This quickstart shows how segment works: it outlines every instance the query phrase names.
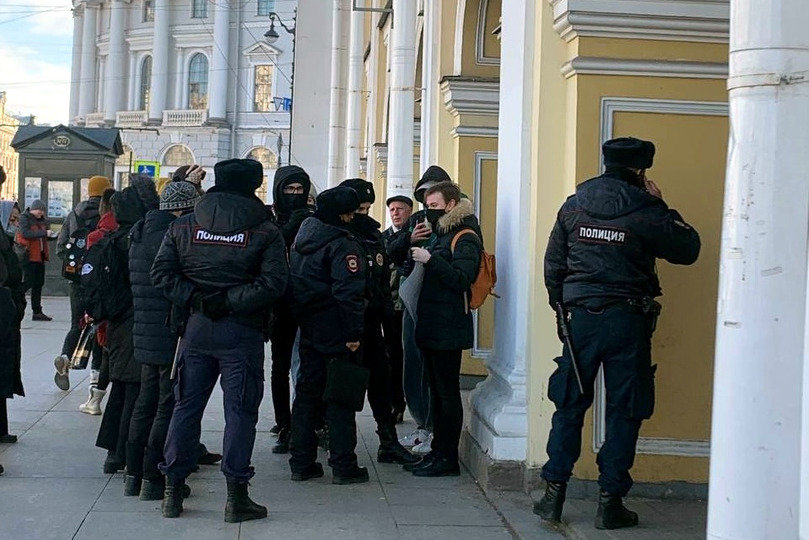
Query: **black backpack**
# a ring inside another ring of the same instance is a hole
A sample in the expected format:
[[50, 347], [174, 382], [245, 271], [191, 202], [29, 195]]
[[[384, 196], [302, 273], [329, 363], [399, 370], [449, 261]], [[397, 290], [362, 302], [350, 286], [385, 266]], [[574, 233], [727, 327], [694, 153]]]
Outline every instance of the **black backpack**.
[[121, 239], [128, 235], [128, 231], [117, 231], [105, 236], [92, 245], [84, 256], [81, 271], [81, 289], [83, 309], [96, 321], [115, 321], [120, 319], [133, 304], [132, 294], [128, 277], [127, 261], [123, 260], [121, 253], [115, 244]]
[[62, 264], [62, 276], [72, 282], [76, 283], [80, 283], [81, 279], [81, 271], [84, 258], [87, 252], [87, 236], [97, 227], [97, 219], [85, 220], [84, 224], [73, 232], [66, 243], [64, 256]]

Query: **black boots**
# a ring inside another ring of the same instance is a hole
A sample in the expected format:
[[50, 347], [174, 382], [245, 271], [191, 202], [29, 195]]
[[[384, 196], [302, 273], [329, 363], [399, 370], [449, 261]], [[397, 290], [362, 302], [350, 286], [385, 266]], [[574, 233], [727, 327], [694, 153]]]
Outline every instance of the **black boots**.
[[439, 458], [433, 453], [430, 453], [425, 456], [415, 463], [408, 463], [403, 466], [403, 470], [409, 472], [413, 472], [418, 469], [424, 468], [432, 464], [432, 463]]
[[456, 476], [460, 476], [460, 468], [457, 458], [451, 458], [437, 457], [432, 460], [432, 462], [423, 467], [415, 468], [412, 472], [413, 476], [424, 477], [435, 477]]
[[562, 510], [565, 500], [567, 484], [560, 482], [554, 482], [548, 481], [543, 498], [538, 502], [534, 504], [533, 512], [544, 520], [555, 523], [559, 523], [561, 519]]
[[377, 432], [380, 442], [377, 458], [378, 463], [414, 464], [420, 461], [419, 457], [411, 453], [399, 443], [397, 434], [394, 425], [380, 427]]
[[173, 481], [166, 479], [163, 501], [161, 507], [162, 514], [164, 518], [178, 518], [183, 511], [183, 495], [184, 481]]
[[324, 470], [321, 464], [316, 462], [310, 465], [301, 472], [291, 472], [291, 480], [299, 482], [324, 477]]
[[262, 519], [267, 517], [267, 508], [252, 501], [248, 495], [248, 482], [241, 483], [234, 479], [227, 478], [227, 499], [224, 516], [224, 521], [230, 523], [235, 523], [257, 519]]
[[125, 463], [119, 460], [116, 455], [113, 451], [108, 451], [107, 456], [103, 465], [103, 470], [104, 474], [115, 474], [116, 472], [124, 470], [125, 466]]
[[285, 454], [289, 452], [290, 431], [289, 428], [281, 428], [279, 431], [277, 440], [276, 444], [272, 447], [272, 453], [277, 454]]
[[369, 480], [368, 468], [356, 466], [353, 470], [338, 474], [334, 471], [332, 483], [339, 485], [344, 485], [362, 483], [367, 483]]
[[608, 493], [602, 490], [599, 496], [599, 502], [594, 526], [598, 529], [616, 529], [638, 526], [638, 514], [623, 507], [622, 497]]
[[124, 496], [139, 496], [141, 491], [142, 483], [142, 478], [137, 476], [132, 476], [127, 474], [124, 478]]

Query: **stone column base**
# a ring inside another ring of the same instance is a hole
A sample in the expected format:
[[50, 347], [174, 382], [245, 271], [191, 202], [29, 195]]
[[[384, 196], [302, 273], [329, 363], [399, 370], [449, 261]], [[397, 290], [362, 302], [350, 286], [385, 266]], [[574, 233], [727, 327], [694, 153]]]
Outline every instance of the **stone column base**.
[[480, 446], [467, 430], [463, 430], [460, 445], [460, 459], [476, 479], [485, 492], [491, 490], [500, 491], [527, 491], [525, 481], [525, 464], [521, 461], [500, 461], [492, 459]]

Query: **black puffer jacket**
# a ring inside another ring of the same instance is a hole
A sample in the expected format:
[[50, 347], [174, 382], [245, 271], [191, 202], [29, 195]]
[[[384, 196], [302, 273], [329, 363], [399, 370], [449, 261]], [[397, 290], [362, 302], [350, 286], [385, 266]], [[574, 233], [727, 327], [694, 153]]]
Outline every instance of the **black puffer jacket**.
[[25, 296], [22, 284], [22, 271], [12, 246], [13, 239], [8, 237], [5, 230], [9, 216], [5, 215], [0, 226], [0, 399], [12, 398], [14, 394], [24, 396], [24, 390], [21, 377], [21, 321], [24, 315], [26, 304]]
[[306, 220], [301, 227], [290, 253], [290, 269], [293, 312], [302, 325], [317, 328], [318, 341], [314, 348], [325, 354], [337, 354], [346, 352], [345, 343], [360, 341], [364, 329], [365, 291], [365, 259], [352, 234], [346, 229], [329, 225], [314, 217]]
[[63, 258], [65, 253], [68, 240], [75, 231], [80, 228], [86, 228], [92, 231], [96, 229], [100, 217], [99, 212], [99, 208], [101, 197], [92, 197], [79, 203], [74, 210], [70, 212], [64, 221], [57, 240], [57, 256]]
[[366, 297], [369, 309], [377, 314], [389, 312], [393, 309], [390, 276], [390, 266], [385, 247], [382, 233], [379, 229], [380, 224], [368, 215], [359, 214], [354, 216], [352, 228], [365, 258], [367, 271], [366, 280]]
[[[420, 347], [435, 350], [462, 350], [472, 348], [474, 343], [472, 313], [468, 308], [468, 292], [478, 273], [482, 247], [480, 228], [471, 201], [463, 198], [457, 206], [440, 218], [435, 231], [437, 237], [429, 249], [432, 255], [425, 267], [424, 279], [418, 302], [415, 338]], [[451, 248], [453, 238], [463, 229], [471, 229], [476, 234], [465, 234], [458, 239], [454, 252]]]
[[561, 301], [566, 305], [584, 304], [589, 300], [600, 303], [607, 299], [655, 297], [662, 295], [655, 265], [656, 258], [662, 258], [673, 264], [692, 264], [697, 260], [701, 245], [698, 233], [674, 209], [669, 209], [665, 202], [631, 183], [633, 172], [618, 169], [579, 184], [575, 195], [568, 198], [559, 211], [549, 242], [545, 257], [545, 282], [551, 306]]
[[170, 211], [152, 210], [132, 228], [130, 235], [129, 262], [130, 281], [133, 296], [134, 312], [133, 341], [135, 359], [141, 363], [157, 365], [170, 365], [173, 360], [177, 338], [170, 330], [167, 323], [171, 305], [162, 293], [152, 285], [150, 274], [151, 268], [166, 232], [176, 217]]
[[181, 306], [188, 306], [195, 291], [209, 293], [226, 291], [228, 305], [234, 317], [244, 324], [263, 329], [273, 303], [284, 294], [288, 280], [288, 270], [283, 239], [278, 230], [269, 220], [267, 209], [257, 197], [249, 197], [227, 192], [208, 192], [196, 206], [194, 214], [181, 217], [173, 222], [165, 236], [151, 271], [152, 282], [172, 302]]

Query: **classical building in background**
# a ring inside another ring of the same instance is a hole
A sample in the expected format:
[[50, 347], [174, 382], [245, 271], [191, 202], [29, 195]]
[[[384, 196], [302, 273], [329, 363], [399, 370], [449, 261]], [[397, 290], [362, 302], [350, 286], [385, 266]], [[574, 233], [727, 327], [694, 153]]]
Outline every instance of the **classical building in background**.
[[292, 29], [298, 0], [249, 0], [240, 2], [199, 0], [75, 0], [72, 76], [70, 107], [71, 123], [84, 127], [121, 127], [124, 152], [116, 164], [116, 185], [120, 186], [125, 174], [144, 162], [158, 164], [160, 177], [170, 176], [177, 167], [189, 163], [199, 163], [209, 171], [206, 186], [213, 183], [213, 165], [222, 159], [250, 157], [261, 161], [270, 180], [277, 166], [288, 163], [292, 82], [293, 36], [276, 24], [279, 38], [271, 45], [264, 35], [270, 28], [270, 13], [275, 13]]
[[[709, 466], [716, 305], [728, 135], [728, 64], [729, 2], [720, 0], [581, 1], [577, 0], [333, 0], [331, 17], [300, 16], [300, 32], [330, 35], [331, 72], [309, 82], [309, 91], [330, 91], [329, 134], [311, 132], [328, 142], [328, 157], [319, 161], [331, 184], [359, 174], [374, 182], [380, 194], [412, 193], [413, 181], [432, 163], [444, 167], [475, 203], [487, 250], [497, 253], [500, 299], [488, 302], [475, 316], [476, 347], [464, 358], [464, 373], [487, 376], [471, 394], [471, 416], [463, 441], [463, 459], [485, 487], [529, 489], [537, 485], [554, 406], [547, 398], [547, 383], [561, 349], [543, 281], [543, 255], [557, 210], [578, 183], [601, 173], [601, 142], [625, 134], [656, 141], [658, 153], [650, 173], [668, 200], [701, 232], [704, 250], [697, 265], [674, 270], [665, 262], [657, 266], [664, 289], [663, 313], [654, 337], [654, 360], [658, 365], [656, 415], [643, 425], [633, 476], [646, 494], [706, 496]], [[606, 401], [600, 381], [592, 414], [587, 417], [576, 478], [588, 482], [598, 478], [595, 455], [604, 441]], [[384, 195], [372, 211], [384, 220]], [[312, 58], [301, 46], [300, 58]]]
[[12, 200], [16, 198], [18, 182], [18, 166], [19, 158], [15, 150], [11, 147], [11, 143], [20, 124], [19, 120], [6, 111], [6, 93], [0, 90], [0, 164], [7, 173], [7, 180], [0, 190], [0, 199], [5, 200]]

